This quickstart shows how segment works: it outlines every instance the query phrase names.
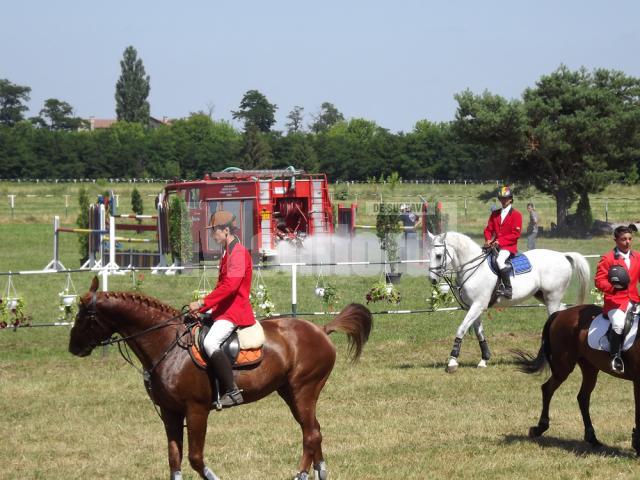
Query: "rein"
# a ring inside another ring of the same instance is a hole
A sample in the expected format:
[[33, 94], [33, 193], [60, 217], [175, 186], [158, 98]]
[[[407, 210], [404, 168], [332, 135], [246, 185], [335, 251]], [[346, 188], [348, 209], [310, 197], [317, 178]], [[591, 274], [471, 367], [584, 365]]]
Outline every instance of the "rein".
[[[96, 342], [94, 347], [101, 346], [118, 345], [118, 350], [123, 359], [139, 373], [141, 374], [151, 400], [158, 415], [162, 420], [162, 416], [153, 397], [151, 375], [157, 367], [180, 342], [183, 336], [190, 334], [188, 329], [181, 333], [176, 331], [176, 337], [160, 357], [153, 363], [149, 369], [143, 369], [136, 366], [132, 359], [130, 351], [126, 342], [129, 340], [137, 338], [158, 330], [171, 326], [184, 324], [184, 319], [188, 313], [184, 305], [179, 314], [173, 316], [161, 323], [127, 336], [113, 337], [103, 341]], [[95, 291], [92, 295], [91, 305], [87, 309], [87, 316], [94, 322], [104, 329], [103, 324], [99, 319], [97, 312], [97, 296]], [[180, 322], [174, 321], [181, 318]]]
[[443, 247], [445, 258], [442, 265], [435, 267], [430, 267], [429, 271], [433, 273], [445, 281], [450, 288], [454, 297], [463, 310], [468, 310], [469, 306], [462, 299], [461, 291], [467, 281], [473, 276], [483, 263], [486, 258], [492, 253], [493, 247], [487, 251], [483, 249], [481, 254], [460, 265], [457, 270], [449, 270], [450, 274], [458, 276], [471, 272], [462, 282], [459, 286], [457, 283], [457, 277], [455, 280], [447, 274], [447, 257], [453, 262], [453, 257], [450, 253], [445, 241], [443, 244], [433, 246]]

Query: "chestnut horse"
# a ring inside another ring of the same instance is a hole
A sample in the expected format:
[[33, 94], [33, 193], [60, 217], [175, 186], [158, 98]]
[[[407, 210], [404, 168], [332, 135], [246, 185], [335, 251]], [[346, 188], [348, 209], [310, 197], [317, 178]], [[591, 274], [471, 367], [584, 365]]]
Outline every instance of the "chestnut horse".
[[[137, 294], [124, 292], [98, 292], [98, 279], [94, 278], [89, 292], [81, 297], [76, 321], [70, 333], [69, 351], [76, 356], [87, 357], [96, 346], [106, 344], [115, 333], [119, 334], [139, 359], [144, 370], [145, 385], [153, 402], [158, 406], [168, 439], [168, 457], [172, 480], [182, 480], [181, 466], [183, 453], [183, 423], [185, 419], [188, 436], [188, 456], [191, 467], [204, 479], [213, 480], [218, 478], [205, 464], [203, 456], [208, 417], [215, 394], [205, 371], [196, 367], [179, 339], [186, 329], [180, 312], [152, 298]], [[327, 471], [322, 452], [320, 426], [316, 417], [316, 406], [319, 395], [333, 368], [337, 352], [328, 335], [336, 330], [347, 334], [349, 342], [349, 355], [353, 361], [358, 359], [372, 327], [372, 316], [367, 308], [359, 304], [352, 304], [345, 307], [333, 320], [323, 327], [301, 319], [286, 317], [266, 319], [261, 322], [266, 336], [262, 363], [253, 368], [234, 371], [235, 381], [242, 390], [245, 402], [256, 401], [275, 391], [284, 399], [302, 430], [303, 450], [296, 478], [303, 480], [310, 478], [308, 472], [312, 464], [319, 478], [326, 479]]]
[[549, 427], [549, 406], [554, 392], [568, 377], [578, 363], [582, 373], [582, 383], [577, 398], [584, 425], [584, 440], [594, 446], [600, 446], [591, 421], [589, 409], [591, 394], [596, 384], [599, 370], [619, 378], [632, 381], [634, 385], [635, 411], [635, 427], [632, 434], [632, 446], [640, 456], [640, 344], [636, 341], [630, 349], [623, 353], [625, 373], [621, 375], [611, 370], [611, 361], [609, 352], [592, 349], [588, 344], [588, 333], [592, 320], [602, 312], [602, 308], [595, 305], [578, 305], [565, 310], [556, 312], [550, 315], [543, 328], [541, 346], [536, 357], [517, 350], [513, 352], [516, 356], [515, 361], [520, 371], [530, 374], [540, 372], [548, 365], [551, 370], [551, 376], [542, 386], [542, 410], [538, 425], [530, 428], [529, 437], [540, 437]]

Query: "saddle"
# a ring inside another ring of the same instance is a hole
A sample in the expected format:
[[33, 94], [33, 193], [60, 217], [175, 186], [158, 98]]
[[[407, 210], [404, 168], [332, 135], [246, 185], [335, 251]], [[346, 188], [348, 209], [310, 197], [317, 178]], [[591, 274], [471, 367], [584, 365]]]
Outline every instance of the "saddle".
[[[259, 364], [263, 358], [264, 331], [259, 321], [253, 325], [248, 327], [237, 328], [222, 345], [222, 350], [229, 359], [233, 369], [240, 369], [254, 366]], [[188, 327], [190, 332], [190, 340], [188, 343], [188, 350], [194, 364], [198, 367], [205, 370], [207, 369], [208, 356], [203, 346], [205, 338], [211, 327], [210, 323], [199, 320]]]
[[[610, 351], [610, 338], [612, 330], [611, 323], [604, 311], [592, 320], [588, 333], [588, 343], [591, 348], [597, 350]], [[625, 324], [623, 331], [623, 341], [622, 350], [626, 351], [633, 346], [637, 336], [638, 324], [640, 317], [640, 304], [634, 303], [627, 313]]]
[[[511, 276], [521, 275], [530, 272], [532, 269], [532, 265], [525, 253], [518, 253], [510, 258], [505, 262], [511, 264]], [[496, 250], [492, 250], [490, 255], [487, 257], [487, 261], [493, 273], [499, 276], [499, 270], [496, 262], [497, 252]]]

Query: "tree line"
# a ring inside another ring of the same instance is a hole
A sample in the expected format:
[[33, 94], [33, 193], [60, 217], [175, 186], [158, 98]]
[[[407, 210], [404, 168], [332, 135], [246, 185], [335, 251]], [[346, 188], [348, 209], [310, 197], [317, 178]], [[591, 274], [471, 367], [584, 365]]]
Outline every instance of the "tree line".
[[364, 180], [385, 178], [395, 172], [405, 180], [428, 178], [482, 180], [502, 178], [509, 182], [531, 183], [556, 199], [559, 228], [565, 226], [568, 209], [578, 200], [578, 220], [584, 227], [590, 224], [589, 194], [600, 192], [610, 181], [638, 182], [640, 154], [640, 80], [618, 71], [602, 69], [573, 71], [564, 66], [541, 78], [517, 99], [506, 99], [488, 91], [477, 93], [466, 90], [455, 95], [458, 105], [454, 120], [447, 122], [418, 121], [410, 132], [392, 132], [365, 118], [346, 119], [334, 104], [325, 101], [306, 126], [303, 106], [296, 106], [287, 116], [286, 130], [274, 130], [276, 106], [257, 90], [248, 90], [231, 116], [243, 124], [241, 130], [203, 110], [154, 129], [149, 127], [149, 103], [150, 79], [133, 46], [124, 51], [115, 97], [118, 121], [108, 129], [87, 131], [82, 119], [73, 116], [73, 109], [67, 102], [49, 98], [36, 118], [25, 119], [30, 89], [0, 78], [0, 178], [81, 178], [118, 177], [201, 178], [205, 173], [233, 166], [245, 169], [282, 168], [291, 165], [313, 172], [325, 172], [331, 180]]

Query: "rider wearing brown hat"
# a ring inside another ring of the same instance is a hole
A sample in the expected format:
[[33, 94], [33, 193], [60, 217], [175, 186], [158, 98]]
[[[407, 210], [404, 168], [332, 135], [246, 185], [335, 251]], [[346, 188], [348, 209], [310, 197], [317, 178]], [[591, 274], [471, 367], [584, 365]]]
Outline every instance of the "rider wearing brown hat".
[[229, 211], [218, 211], [211, 216], [209, 228], [213, 230], [213, 239], [224, 248], [220, 263], [218, 281], [213, 291], [200, 302], [190, 303], [190, 311], [204, 313], [210, 311], [213, 319], [213, 324], [204, 341], [204, 349], [209, 358], [208, 365], [219, 382], [221, 394], [220, 403], [223, 407], [230, 407], [243, 403], [242, 393], [235, 383], [231, 363], [220, 347], [237, 328], [256, 324], [249, 298], [252, 280], [252, 260], [249, 252], [240, 242], [236, 235], [235, 216]]

